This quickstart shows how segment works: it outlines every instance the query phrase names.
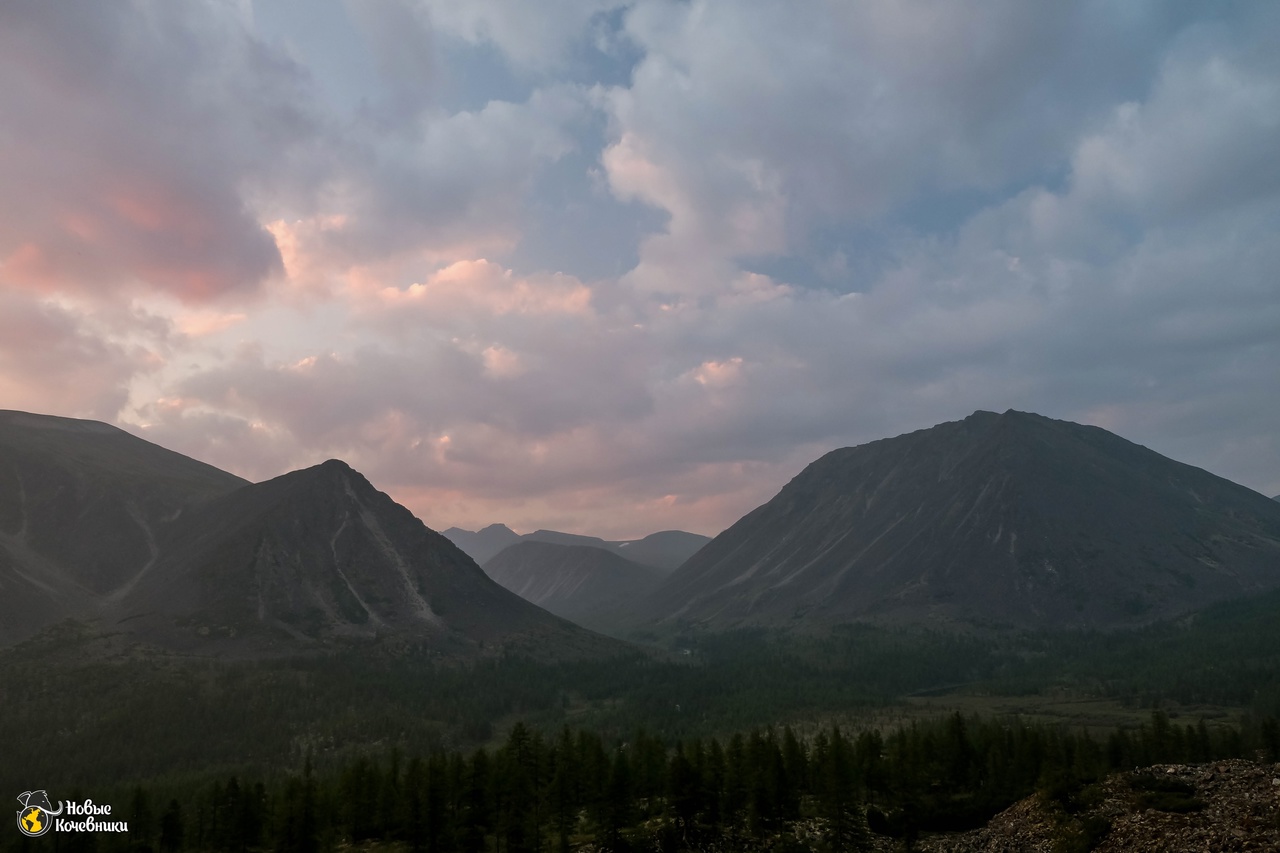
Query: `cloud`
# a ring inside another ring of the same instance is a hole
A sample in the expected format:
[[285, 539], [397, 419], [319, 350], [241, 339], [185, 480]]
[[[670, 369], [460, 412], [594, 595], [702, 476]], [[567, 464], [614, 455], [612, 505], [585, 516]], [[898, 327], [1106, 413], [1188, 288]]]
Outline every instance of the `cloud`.
[[552, 275], [523, 278], [487, 261], [459, 262], [406, 289], [384, 288], [349, 291], [349, 333], [341, 350], [320, 350], [287, 360], [269, 360], [260, 349], [251, 348], [219, 366], [190, 374], [175, 390], [175, 396], [287, 428], [303, 442], [329, 445], [358, 442], [362, 425], [393, 413], [411, 418], [425, 435], [483, 426], [535, 439], [592, 422], [623, 422], [642, 414], [649, 404], [643, 381], [644, 362], [634, 360], [637, 330], [595, 313], [588, 286], [569, 277]]
[[445, 326], [455, 327], [468, 320], [473, 323], [507, 315], [584, 315], [591, 312], [591, 290], [583, 283], [563, 274], [551, 274], [520, 277], [494, 263], [481, 259], [473, 261], [458, 261], [431, 275], [426, 281], [413, 284], [407, 288], [380, 287], [366, 295], [372, 303], [369, 309], [379, 315], [381, 324], [416, 328]]
[[256, 42], [227, 4], [112, 3], [7, 3], [0, 13], [0, 108], [7, 129], [0, 141], [0, 194], [22, 204], [9, 204], [0, 215], [0, 263], [7, 282], [45, 292], [68, 290], [93, 293], [158, 289], [188, 301], [203, 301], [225, 293], [252, 291], [281, 266], [274, 243], [245, 203], [245, 183], [266, 177], [275, 154], [307, 132], [311, 118], [296, 105], [306, 101], [300, 71]]
[[442, 30], [474, 44], [491, 42], [516, 66], [546, 72], [561, 64], [570, 45], [582, 38], [592, 18], [604, 12], [628, 5], [617, 0], [548, 0], [534, 5], [514, 0], [473, 0], [464, 4], [444, 0], [422, 0], [433, 23]]
[[1280, 188], [1280, 167], [1273, 148], [1280, 135], [1280, 84], [1275, 61], [1259, 62], [1256, 57], [1232, 56], [1220, 39], [1193, 39], [1166, 59], [1151, 96], [1142, 103], [1128, 102], [1116, 107], [1107, 126], [1078, 145], [1072, 162], [1073, 193], [1096, 203], [1126, 207], [1152, 223], [1162, 223], [1272, 198]]
[[63, 305], [0, 287], [0, 398], [5, 408], [78, 416], [113, 421], [126, 405], [133, 380], [157, 371], [164, 363], [163, 351], [156, 344], [148, 319], [132, 316], [104, 318], [75, 305]]
[[378, 126], [351, 131], [332, 143], [338, 159], [317, 181], [313, 207], [306, 216], [274, 219], [267, 225], [281, 251], [289, 282], [307, 292], [320, 293], [343, 287], [350, 278], [398, 281], [424, 267], [510, 248], [519, 240], [524, 200], [539, 172], [571, 151], [575, 143], [567, 130], [583, 113], [583, 96], [574, 86], [538, 90], [523, 104], [495, 100], [479, 110], [450, 114], [424, 113], [394, 132]]
[[[820, 452], [991, 409], [1020, 408], [1092, 422], [1261, 488], [1280, 493], [1280, 453], [1275, 449], [1280, 203], [1280, 72], [1271, 47], [1280, 19], [1269, 7], [1013, 2], [786, 4], [779, 0], [544, 4], [399, 2], [341, 6], [381, 64], [361, 91], [336, 97], [315, 81], [343, 79], [344, 60], [268, 38], [230, 5], [138, 3], [110, 7], [19, 5], [0, 11], [0, 110], [0, 190], [31, 203], [0, 215], [0, 320], [12, 337], [0, 344], [4, 392], [32, 407], [119, 416], [149, 437], [254, 478], [341, 455], [436, 525], [498, 522], [632, 536], [665, 526], [714, 532], [772, 493]], [[592, 38], [625, 57], [594, 84], [579, 54]], [[624, 245], [625, 264], [592, 260], [600, 246]], [[449, 92], [461, 74], [476, 91]], [[543, 217], [573, 228], [555, 235]]]
[[352, 17], [370, 45], [384, 84], [390, 91], [391, 101], [387, 108], [396, 112], [416, 112], [428, 106], [434, 93], [434, 81], [439, 72], [431, 23], [425, 9], [413, 0], [385, 0], [375, 3], [345, 1], [344, 10]]
[[[112, 299], [161, 291], [189, 303], [259, 295], [264, 285], [283, 275], [326, 279], [324, 272], [401, 259], [444, 259], [512, 245], [519, 239], [521, 201], [539, 170], [566, 154], [575, 144], [567, 129], [583, 114], [583, 95], [572, 85], [537, 90], [523, 103], [493, 101], [476, 110], [448, 113], [430, 107], [431, 31], [421, 11], [407, 4], [362, 5], [354, 12], [383, 62], [390, 101], [356, 115], [345, 115], [323, 100], [310, 71], [283, 46], [264, 42], [234, 5], [209, 1], [179, 5], [135, 0], [120, 5], [11, 3], [0, 14], [0, 105], [8, 130], [0, 139], [0, 193], [23, 202], [0, 213], [0, 270], [11, 284], [45, 293], [73, 291]], [[311, 280], [310, 289], [324, 289], [330, 282]]]

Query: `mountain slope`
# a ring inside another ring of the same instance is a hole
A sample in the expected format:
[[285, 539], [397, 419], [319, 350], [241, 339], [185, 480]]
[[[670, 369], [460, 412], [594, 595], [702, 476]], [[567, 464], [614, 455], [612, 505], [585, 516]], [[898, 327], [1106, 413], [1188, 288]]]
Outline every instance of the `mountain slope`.
[[600, 615], [645, 595], [658, 585], [661, 576], [655, 571], [602, 548], [533, 541], [523, 541], [506, 549], [484, 565], [485, 572], [503, 587], [552, 613], [582, 624], [593, 625]]
[[0, 410], [0, 644], [24, 637], [57, 620], [91, 611], [99, 597], [115, 592], [156, 559], [163, 532], [186, 512], [245, 485], [241, 478], [151, 444], [104, 423]]
[[1280, 585], [1280, 506], [1261, 495], [1199, 469], [1173, 461], [1100, 429], [1012, 411], [1000, 415], [979, 411], [965, 420], [829, 453], [806, 468], [775, 497], [726, 530], [671, 576], [647, 603], [653, 619], [724, 627], [736, 624], [826, 624], [857, 619], [982, 621], [1025, 626], [1118, 626], [1174, 615], [1214, 601]]

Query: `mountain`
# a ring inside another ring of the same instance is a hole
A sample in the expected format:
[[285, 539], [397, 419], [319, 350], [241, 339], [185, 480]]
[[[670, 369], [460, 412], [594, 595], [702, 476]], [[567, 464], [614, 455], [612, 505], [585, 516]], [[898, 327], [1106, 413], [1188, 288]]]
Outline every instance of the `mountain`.
[[609, 548], [610, 543], [598, 537], [542, 529], [521, 536], [522, 541], [540, 542], [570, 546], [579, 546], [603, 548]]
[[1012, 411], [1001, 414], [978, 412], [964, 420], [829, 453], [810, 465], [775, 496], [714, 539], [664, 582], [645, 605], [653, 621], [710, 626], [828, 624], [858, 620], [979, 622], [1031, 627], [1114, 626], [1143, 623], [1190, 611], [1212, 602], [1280, 585], [1280, 505], [1254, 491], [1160, 455], [1099, 428]]
[[291, 653], [343, 638], [419, 638], [440, 649], [472, 649], [484, 644], [514, 644], [534, 653], [580, 652], [617, 645], [546, 613], [492, 582], [468, 556], [337, 459], [255, 485], [100, 423], [3, 411], [0, 415], [0, 646], [21, 640], [69, 617], [167, 649]]
[[503, 587], [556, 615], [593, 627], [600, 622], [600, 616], [648, 594], [658, 585], [662, 576], [653, 569], [634, 562], [602, 548], [526, 540], [507, 548], [484, 565], [485, 572]]
[[443, 535], [472, 558], [477, 563], [482, 565], [502, 550], [520, 541], [521, 537], [509, 528], [500, 523], [490, 525], [477, 532], [468, 531], [453, 526], [443, 531]]
[[333, 460], [227, 494], [173, 527], [162, 544], [162, 558], [134, 584], [116, 595], [110, 612], [117, 619], [133, 622], [135, 630], [170, 637], [189, 633], [233, 637], [254, 633], [286, 635], [296, 640], [397, 635], [453, 635], [458, 639], [489, 641], [507, 635], [562, 631], [566, 626], [495, 584], [465, 554], [341, 461]]
[[493, 524], [475, 533], [452, 526], [443, 533], [482, 566], [503, 550], [522, 541], [597, 548], [615, 553], [631, 561], [665, 573], [673, 571], [706, 544], [711, 541], [710, 537], [676, 530], [658, 532], [637, 540], [621, 540], [609, 541], [596, 537], [542, 529], [523, 535], [516, 534], [503, 524]]
[[633, 562], [656, 569], [665, 574], [675, 569], [712, 539], [706, 536], [675, 530], [657, 532], [637, 540], [622, 540], [608, 541], [596, 537], [545, 530], [538, 530], [520, 537], [524, 541], [542, 542], [565, 545], [592, 547], [607, 550], [624, 557]]
[[613, 550], [635, 562], [667, 572], [673, 571], [695, 554], [704, 546], [711, 541], [710, 537], [677, 530], [668, 530], [651, 534], [641, 539], [611, 543]]
[[99, 599], [128, 582], [134, 573], [154, 560], [165, 531], [187, 512], [246, 485], [240, 478], [152, 444], [104, 423], [0, 410], [0, 645], [19, 639], [61, 619], [93, 612]]

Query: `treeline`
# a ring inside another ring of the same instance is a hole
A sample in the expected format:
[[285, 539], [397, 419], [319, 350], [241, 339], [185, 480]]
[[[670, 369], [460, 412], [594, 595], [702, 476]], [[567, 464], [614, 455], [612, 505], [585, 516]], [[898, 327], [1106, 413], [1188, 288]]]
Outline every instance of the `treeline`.
[[155, 784], [119, 793], [114, 816], [129, 820], [128, 836], [62, 835], [34, 841], [12, 837], [8, 849], [78, 851], [268, 851], [317, 853], [349, 847], [463, 853], [548, 853], [579, 850], [855, 851], [869, 849], [872, 832], [895, 836], [907, 850], [922, 831], [970, 828], [1037, 789], [1059, 800], [1111, 771], [1164, 762], [1193, 762], [1240, 756], [1280, 760], [1280, 728], [1274, 718], [1248, 721], [1240, 728], [1179, 725], [1157, 710], [1147, 725], [1098, 740], [1084, 733], [1022, 723], [953, 716], [892, 730], [846, 734], [838, 728], [824, 729], [806, 743], [789, 728], [765, 728], [725, 738], [696, 738], [671, 744], [640, 731], [623, 742], [606, 742], [598, 733], [565, 729], [551, 738], [516, 723], [500, 748], [468, 752], [436, 750], [425, 756], [361, 756], [321, 773], [306, 765], [297, 775], [262, 782], [226, 777], [180, 793]]

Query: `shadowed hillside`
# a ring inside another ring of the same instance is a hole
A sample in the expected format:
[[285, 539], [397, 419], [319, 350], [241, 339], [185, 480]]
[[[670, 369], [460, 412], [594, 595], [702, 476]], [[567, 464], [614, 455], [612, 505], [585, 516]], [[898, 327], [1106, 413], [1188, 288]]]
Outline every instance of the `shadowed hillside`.
[[533, 541], [523, 541], [504, 550], [483, 566], [485, 572], [505, 588], [555, 614], [579, 623], [594, 627], [602, 615], [612, 610], [625, 607], [652, 591], [658, 585], [661, 576], [654, 570], [600, 548]]
[[0, 410], [0, 644], [22, 638], [62, 618], [92, 612], [96, 600], [124, 586], [156, 560], [161, 537], [178, 519], [201, 505], [246, 485], [240, 478], [152, 444], [104, 423]]

